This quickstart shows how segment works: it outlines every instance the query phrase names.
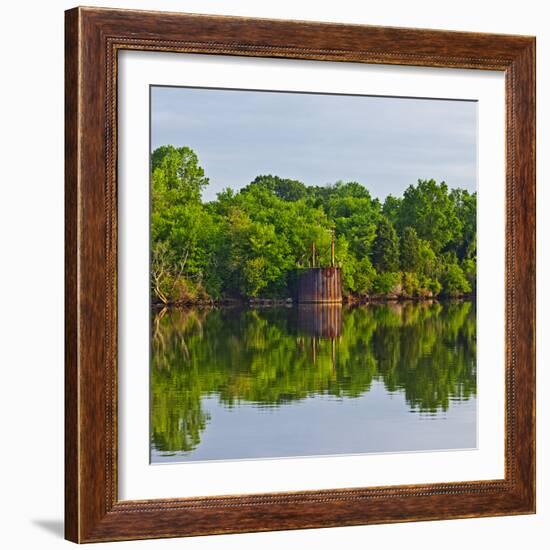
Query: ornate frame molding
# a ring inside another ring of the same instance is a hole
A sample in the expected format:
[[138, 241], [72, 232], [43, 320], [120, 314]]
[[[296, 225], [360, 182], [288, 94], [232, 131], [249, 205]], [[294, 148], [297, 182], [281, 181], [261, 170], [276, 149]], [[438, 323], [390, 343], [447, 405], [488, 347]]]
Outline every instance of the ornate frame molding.
[[[66, 12], [66, 423], [66, 538], [76, 542], [86, 542], [379, 523], [533, 513], [535, 509], [535, 38], [531, 37], [440, 31], [89, 8], [76, 8]], [[504, 71], [506, 92], [506, 478], [471, 482], [251, 495], [131, 501], [118, 501], [117, 488], [117, 91], [117, 52], [122, 49], [305, 59]]]

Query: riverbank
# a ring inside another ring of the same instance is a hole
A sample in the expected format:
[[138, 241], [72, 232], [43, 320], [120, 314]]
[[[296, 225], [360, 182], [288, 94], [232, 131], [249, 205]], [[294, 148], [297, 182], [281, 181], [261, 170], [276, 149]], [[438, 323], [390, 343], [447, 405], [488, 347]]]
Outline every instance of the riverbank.
[[[290, 297], [285, 298], [251, 298], [247, 299], [229, 298], [206, 300], [190, 300], [166, 303], [158, 301], [152, 301], [152, 307], [156, 309], [169, 308], [206, 307], [241, 307], [245, 306], [256, 307], [291, 307], [295, 305], [300, 305], [300, 302]], [[419, 303], [424, 302], [457, 301], [474, 300], [476, 296], [473, 293], [454, 296], [447, 296], [443, 295], [431, 296], [426, 295], [418, 296], [396, 295], [375, 295], [357, 296], [351, 295], [343, 296], [341, 304], [350, 306], [359, 305], [393, 303], [403, 303], [412, 302]], [[317, 305], [324, 305], [320, 303]]]

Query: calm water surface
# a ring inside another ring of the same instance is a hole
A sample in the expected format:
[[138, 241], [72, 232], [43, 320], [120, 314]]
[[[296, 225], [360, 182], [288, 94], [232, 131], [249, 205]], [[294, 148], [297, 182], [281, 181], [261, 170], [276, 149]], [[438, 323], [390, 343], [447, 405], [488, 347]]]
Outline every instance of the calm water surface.
[[154, 316], [152, 330], [151, 399], [151, 462], [168, 462], [455, 449], [476, 447], [476, 330], [475, 303], [469, 302], [450, 303], [388, 304], [357, 307], [325, 306], [302, 306], [256, 309], [222, 308], [161, 311]]

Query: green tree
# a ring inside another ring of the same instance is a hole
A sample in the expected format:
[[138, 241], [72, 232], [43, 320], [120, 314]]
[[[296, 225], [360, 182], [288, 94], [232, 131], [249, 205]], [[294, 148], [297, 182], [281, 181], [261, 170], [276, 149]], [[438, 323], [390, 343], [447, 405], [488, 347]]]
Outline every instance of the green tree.
[[378, 224], [372, 250], [372, 261], [377, 271], [395, 272], [399, 270], [399, 242], [396, 231], [387, 219], [382, 218]]
[[397, 223], [399, 230], [403, 231], [405, 227], [413, 227], [421, 239], [428, 240], [434, 252], [439, 253], [449, 243], [459, 235], [462, 229], [462, 224], [456, 213], [455, 205], [448, 192], [448, 186], [444, 183], [438, 184], [433, 180], [418, 180], [417, 185], [408, 187], [403, 196]]
[[405, 296], [410, 297], [417, 296], [421, 294], [423, 289], [423, 285], [420, 280], [417, 274], [413, 272], [404, 272], [402, 279], [402, 290]]
[[198, 163], [198, 158], [194, 151], [187, 147], [176, 148], [170, 145], [157, 148], [153, 153], [151, 159], [152, 181], [153, 200], [164, 198], [159, 195], [166, 192], [168, 201], [200, 201], [203, 188], [208, 185], [209, 181], [205, 176], [203, 168]]
[[361, 295], [366, 295], [370, 293], [372, 289], [377, 276], [376, 271], [367, 255], [357, 263], [355, 277], [355, 291]]
[[151, 224], [152, 274], [151, 281], [153, 297], [163, 302], [184, 302], [198, 300], [204, 293], [217, 298], [221, 291], [221, 280], [218, 265], [225, 249], [223, 221], [212, 213], [201, 201], [201, 194], [208, 181], [195, 153], [187, 147], [176, 148], [172, 146], [163, 146], [154, 151], [151, 158], [152, 175], [151, 180]]
[[283, 179], [277, 176], [267, 175], [263, 175], [256, 177], [250, 185], [263, 187], [274, 193], [279, 198], [286, 201], [296, 201], [305, 198], [307, 194], [307, 187], [301, 182], [297, 180]]
[[[398, 294], [418, 296], [454, 295], [475, 290], [476, 266], [476, 194], [459, 189], [449, 191], [444, 183], [438, 184], [433, 180], [420, 180], [405, 191], [403, 198], [388, 196], [383, 205], [359, 182], [339, 182], [323, 186], [306, 186], [302, 182], [273, 175], [260, 175], [239, 191], [225, 189], [219, 193], [216, 200], [206, 203], [202, 201], [202, 193], [208, 180], [195, 152], [188, 147], [164, 145], [151, 153], [151, 293], [155, 301], [170, 304], [179, 304], [223, 298], [272, 297], [288, 297], [290, 284], [298, 272], [310, 265], [312, 242], [316, 245], [317, 265], [329, 266], [332, 232], [336, 231], [336, 263], [342, 270], [344, 295], [352, 294], [364, 296], [372, 292]], [[460, 280], [460, 271], [468, 284]]]
[[444, 267], [440, 280], [441, 280], [443, 294], [450, 297], [456, 297], [471, 292], [471, 287], [468, 281], [459, 265], [455, 263], [450, 263]]
[[390, 193], [386, 198], [383, 205], [382, 210], [383, 215], [395, 226], [398, 222], [402, 199], [394, 197]]
[[400, 242], [400, 248], [401, 268], [405, 271], [410, 272], [414, 272], [419, 270], [421, 260], [420, 253], [420, 249], [421, 243], [414, 228], [410, 227], [406, 227], [403, 232]]
[[477, 193], [470, 194], [466, 189], [453, 189], [449, 195], [454, 205], [454, 208], [461, 225], [461, 231], [455, 236], [452, 244], [455, 252], [460, 260], [474, 258], [476, 254], [476, 238], [477, 216]]
[[372, 289], [375, 294], [382, 295], [391, 295], [399, 293], [400, 276], [400, 272], [384, 272], [382, 273], [378, 273], [373, 282]]
[[470, 258], [471, 259], [465, 259], [462, 263], [461, 267], [463, 272], [467, 279], [472, 291], [475, 292], [476, 288], [476, 279], [477, 273], [475, 260]]
[[418, 270], [420, 274], [426, 277], [435, 277], [437, 274], [437, 257], [435, 253], [432, 249], [429, 242], [424, 240], [420, 240], [419, 249], [419, 259]]

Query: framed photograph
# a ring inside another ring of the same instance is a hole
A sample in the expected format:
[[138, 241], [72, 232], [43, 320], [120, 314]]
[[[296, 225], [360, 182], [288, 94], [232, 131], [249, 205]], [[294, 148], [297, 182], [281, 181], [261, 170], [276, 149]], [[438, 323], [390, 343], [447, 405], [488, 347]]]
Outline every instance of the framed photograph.
[[75, 543], [535, 513], [535, 41], [534, 37], [75, 7], [66, 12], [66, 536]]

